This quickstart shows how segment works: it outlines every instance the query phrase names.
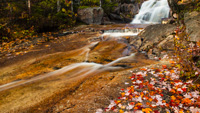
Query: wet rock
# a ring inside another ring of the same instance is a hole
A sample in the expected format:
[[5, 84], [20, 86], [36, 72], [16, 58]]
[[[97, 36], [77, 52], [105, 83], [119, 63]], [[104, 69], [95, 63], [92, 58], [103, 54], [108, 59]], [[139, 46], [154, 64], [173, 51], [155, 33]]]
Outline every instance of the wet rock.
[[58, 67], [56, 66], [52, 68], [55, 70], [61, 69], [61, 67]]
[[64, 32], [56, 35], [59, 36], [63, 36], [71, 34], [78, 33], [77, 31], [66, 31]]
[[170, 50], [174, 49], [173, 43], [174, 45], [173, 36], [174, 35], [169, 35], [166, 39], [160, 42], [157, 46], [159, 48], [163, 50]]
[[101, 21], [103, 17], [104, 12], [102, 8], [100, 7], [92, 7], [94, 8], [90, 8], [78, 9], [78, 19], [83, 22], [87, 24], [101, 24]]

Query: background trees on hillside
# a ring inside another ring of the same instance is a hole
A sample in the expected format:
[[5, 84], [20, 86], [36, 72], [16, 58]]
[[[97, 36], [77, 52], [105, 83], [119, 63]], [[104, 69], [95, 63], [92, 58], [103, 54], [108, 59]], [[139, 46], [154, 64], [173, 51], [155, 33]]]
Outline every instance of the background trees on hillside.
[[75, 23], [76, 19], [74, 19], [75, 15], [73, 11], [72, 10], [73, 7], [71, 7], [72, 1], [64, 0], [21, 0], [17, 1], [11, 0], [5, 1], [7, 0], [4, 0], [0, 2], [0, 42], [11, 40], [13, 39], [14, 32], [19, 32], [25, 30], [34, 29], [35, 32], [41, 32], [52, 31], [52, 30], [65, 28], [73, 26]]
[[[58, 29], [69, 28], [76, 24], [76, 15], [78, 8], [97, 7], [101, 6], [104, 10], [105, 13], [109, 13], [116, 7], [120, 4], [127, 3], [142, 3], [143, 0], [16, 0], [1, 0], [0, 3], [0, 42], [7, 41], [11, 39], [14, 39], [13, 32], [19, 32], [25, 30], [33, 29], [36, 32], [46, 32], [53, 31]], [[176, 6], [173, 7], [173, 1], [175, 0], [169, 0], [171, 4], [170, 3], [171, 8], [176, 8]], [[196, 6], [200, 7], [200, 4]], [[197, 8], [198, 11], [200, 8]]]
[[74, 18], [78, 8], [82, 6], [93, 7], [100, 6], [100, 5], [107, 10], [113, 5], [117, 3], [128, 1], [132, 1], [130, 0], [17, 0], [19, 1], [11, 0], [2, 0], [0, 3], [0, 23], [1, 27], [7, 27], [13, 30], [17, 28], [22, 29], [28, 29], [34, 26], [34, 29], [39, 32], [48, 31], [50, 31], [59, 28], [63, 28], [70, 27], [74, 24], [76, 19]]

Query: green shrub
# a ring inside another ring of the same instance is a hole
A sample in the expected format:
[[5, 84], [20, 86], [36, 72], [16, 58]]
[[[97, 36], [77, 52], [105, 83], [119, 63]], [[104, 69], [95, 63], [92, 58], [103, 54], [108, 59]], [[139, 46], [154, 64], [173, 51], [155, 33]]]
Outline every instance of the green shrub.
[[104, 1], [106, 2], [102, 5], [102, 9], [103, 8], [105, 13], [108, 14], [114, 10], [114, 7], [118, 6], [118, 3], [116, 2], [110, 2], [107, 0]]
[[8, 41], [9, 38], [11, 34], [10, 33], [10, 29], [5, 26], [7, 25], [1, 25], [0, 23], [0, 43], [7, 41]]
[[195, 8], [195, 12], [196, 11], [200, 12], [200, 3], [198, 3], [197, 6], [197, 8]]
[[70, 3], [65, 2], [65, 0], [61, 0], [61, 7], [62, 7], [61, 11], [57, 12], [57, 1], [55, 0], [44, 0], [44, 1], [37, 3], [39, 4], [34, 4], [32, 7], [33, 11], [31, 12], [33, 12], [30, 19], [29, 18], [29, 23], [30, 25], [35, 27], [36, 28], [38, 32], [44, 32], [53, 30], [60, 29], [68, 27], [71, 27], [75, 23], [74, 19], [75, 15], [72, 11], [71, 13]]
[[82, 0], [81, 2], [81, 6], [99, 6], [100, 4], [100, 0]]
[[89, 6], [79, 6], [79, 9], [85, 9], [91, 7]]

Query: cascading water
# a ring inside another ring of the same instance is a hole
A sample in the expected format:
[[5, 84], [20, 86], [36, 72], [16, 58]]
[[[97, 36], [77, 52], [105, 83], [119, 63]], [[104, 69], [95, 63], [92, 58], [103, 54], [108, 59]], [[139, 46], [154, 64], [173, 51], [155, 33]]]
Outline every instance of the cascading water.
[[124, 27], [126, 28], [122, 29], [118, 29], [110, 30], [105, 31], [103, 35], [101, 36], [106, 36], [117, 37], [130, 36], [134, 36], [138, 35], [138, 34], [141, 30], [137, 28], [132, 29]]
[[169, 16], [169, 14], [170, 8], [169, 8], [167, 0], [148, 0], [143, 3], [139, 12], [135, 17], [131, 23], [132, 24], [151, 24], [160, 23], [163, 17], [164, 18], [168, 18]]
[[135, 53], [130, 55], [131, 56], [127, 56], [119, 58], [105, 65], [91, 62], [86, 62], [88, 59], [89, 54], [91, 46], [92, 48], [100, 42], [94, 42], [82, 48], [79, 49], [83, 51], [81, 54], [87, 53], [86, 54], [86, 58], [84, 62], [79, 63], [75, 63], [64, 67], [55, 71], [41, 75], [39, 75], [30, 79], [19, 80], [2, 85], [0, 85], [0, 92], [5, 90], [9, 89], [26, 84], [36, 81], [38, 81], [47, 78], [55, 76], [58, 76], [66, 73], [70, 71], [74, 71], [72, 70], [77, 69], [80, 71], [75, 71], [74, 74], [71, 75], [65, 78], [69, 79], [68, 80], [75, 77], [79, 77], [79, 78], [87, 76], [91, 74], [95, 74], [100, 73], [106, 71], [114, 71], [118, 70], [123, 69], [123, 67], [119, 67], [111, 66], [114, 64], [127, 59], [134, 59]]
[[[124, 50], [122, 54], [125, 57], [121, 57], [107, 64], [100, 64], [91, 62], [87, 62], [89, 58], [89, 52], [92, 50], [90, 49], [99, 43], [100, 42], [94, 42], [82, 48], [78, 49], [78, 51], [82, 51], [81, 55], [85, 54], [86, 56], [84, 61], [80, 63], [77, 63], [66, 66], [58, 70], [42, 75], [37, 76], [27, 80], [20, 80], [9, 83], [2, 85], [0, 85], [0, 91], [6, 90], [15, 87], [19, 86], [36, 81], [44, 79], [49, 77], [61, 75], [65, 73], [73, 70], [78, 68], [80, 70], [76, 72], [69, 77], [83, 77], [89, 75], [93, 73], [99, 73], [105, 71], [124, 69], [121, 67], [116, 67], [112, 65], [121, 61], [130, 59], [134, 59], [135, 55], [135, 53], [131, 53], [131, 47], [126, 38], [122, 37], [129, 36], [136, 36], [140, 31], [141, 33], [141, 29], [137, 28], [128, 28], [126, 25], [124, 29], [120, 29], [108, 30], [104, 32], [100, 38], [102, 38], [102, 42], [107, 40], [104, 40], [104, 36], [108, 38], [114, 39], [120, 43], [128, 44], [127, 45], [127, 49]], [[133, 21], [132, 23], [156, 23], [160, 22], [162, 18], [167, 18], [169, 15], [169, 10], [170, 10], [168, 5], [167, 0], [150, 0], [143, 3], [139, 13]]]

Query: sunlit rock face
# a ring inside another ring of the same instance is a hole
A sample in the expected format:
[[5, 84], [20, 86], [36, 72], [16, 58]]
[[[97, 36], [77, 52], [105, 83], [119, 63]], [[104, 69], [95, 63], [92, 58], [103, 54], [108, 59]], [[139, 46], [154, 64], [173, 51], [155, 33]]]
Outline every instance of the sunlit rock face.
[[190, 35], [190, 41], [199, 41], [200, 39], [200, 29], [199, 31], [200, 27], [199, 24], [197, 24], [200, 20], [200, 13], [196, 11], [192, 11], [194, 12], [186, 13], [184, 16], [184, 20], [187, 27], [186, 28], [187, 31]]
[[150, 24], [161, 23], [162, 18], [168, 18], [169, 16], [169, 14], [170, 8], [169, 8], [167, 0], [148, 0], [143, 3], [139, 12], [135, 17], [133, 21], [130, 23], [135, 24], [141, 24], [139, 23], [146, 24]]

